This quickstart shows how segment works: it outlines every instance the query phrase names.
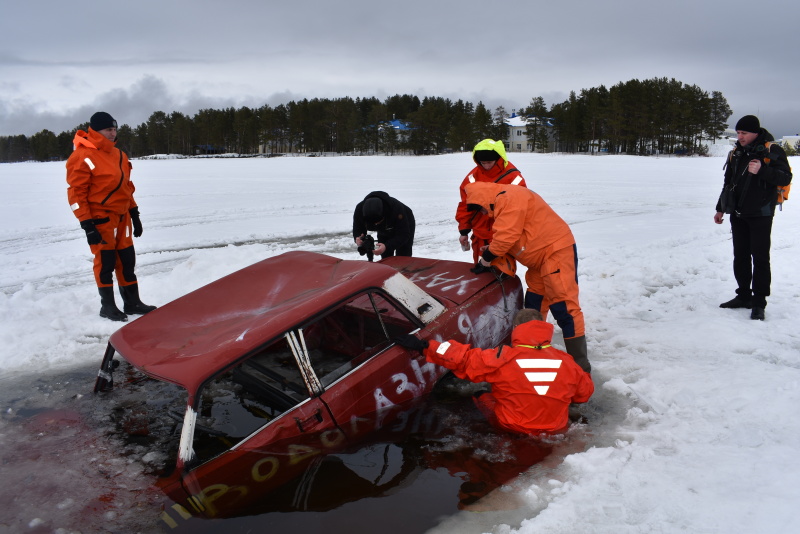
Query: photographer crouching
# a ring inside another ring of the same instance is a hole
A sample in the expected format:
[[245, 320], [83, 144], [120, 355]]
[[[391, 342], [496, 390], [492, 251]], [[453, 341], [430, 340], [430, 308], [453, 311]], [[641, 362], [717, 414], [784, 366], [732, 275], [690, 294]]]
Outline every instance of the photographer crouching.
[[[381, 191], [375, 191], [367, 195], [355, 208], [353, 219], [353, 236], [360, 255], [366, 255], [371, 262], [374, 254], [380, 255], [382, 259], [393, 256], [412, 256], [412, 250], [415, 231], [415, 219], [411, 209], [398, 200]], [[378, 237], [374, 240], [367, 232], [376, 231]]]

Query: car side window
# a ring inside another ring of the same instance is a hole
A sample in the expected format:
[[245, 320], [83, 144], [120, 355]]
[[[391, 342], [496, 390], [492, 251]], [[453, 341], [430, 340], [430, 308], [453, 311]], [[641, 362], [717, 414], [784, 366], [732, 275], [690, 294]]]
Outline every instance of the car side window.
[[[300, 380], [299, 385], [292, 381], [292, 372], [287, 372], [277, 356], [280, 352], [276, 351], [271, 354], [276, 365], [270, 366], [266, 359], [255, 357], [215, 377], [203, 386], [201, 392], [193, 440], [193, 447], [196, 457], [195, 465], [199, 465], [225, 451], [271, 421], [309, 397]], [[288, 357], [294, 361], [287, 347]]]
[[321, 385], [327, 387], [340, 377], [390, 346], [393, 338], [400, 334], [407, 333], [417, 327], [401, 309], [378, 292], [374, 291], [359, 295], [347, 301], [328, 314], [302, 329], [312, 367]]
[[412, 331], [419, 326], [400, 308], [376, 291], [360, 294], [342, 303], [331, 311], [307, 324], [291, 330], [262, 348], [234, 367], [210, 380], [202, 389], [193, 446], [199, 463], [205, 462], [246, 437], [254, 431], [318, 393], [341, 377], [392, 345], [395, 336]]
[[310, 398], [295, 357], [286, 338], [281, 336], [236, 366], [215, 377], [203, 386], [201, 392], [193, 446], [200, 464], [226, 450], [272, 420]]

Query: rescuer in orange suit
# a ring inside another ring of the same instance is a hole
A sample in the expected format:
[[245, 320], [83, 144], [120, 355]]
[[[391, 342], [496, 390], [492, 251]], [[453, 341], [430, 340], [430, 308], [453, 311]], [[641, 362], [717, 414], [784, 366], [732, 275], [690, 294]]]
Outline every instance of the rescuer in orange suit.
[[569, 424], [569, 405], [588, 401], [594, 390], [592, 379], [568, 354], [551, 346], [553, 325], [545, 321], [537, 310], [521, 309], [514, 318], [514, 327], [511, 335], [512, 345], [489, 349], [474, 348], [452, 340], [443, 342], [422, 340], [410, 334], [394, 339], [398, 344], [409, 349], [421, 351], [428, 361], [450, 369], [456, 377], [475, 382], [487, 382], [491, 387], [491, 392], [481, 394], [475, 398], [477, 406], [495, 426], [511, 432], [529, 434], [553, 434], [566, 432]]
[[[75, 149], [66, 162], [69, 204], [84, 231], [94, 257], [94, 273], [101, 299], [100, 316], [115, 321], [127, 321], [127, 314], [143, 314], [156, 309], [141, 302], [135, 272], [135, 253], [132, 238], [141, 236], [143, 231], [138, 208], [133, 196], [135, 188], [129, 177], [132, 167], [126, 154], [115, 147], [117, 132], [117, 122], [107, 112], [98, 112], [91, 116], [88, 133], [78, 129], [73, 141]], [[124, 313], [116, 307], [113, 289], [113, 275], [115, 271], [124, 306]]]
[[510, 184], [526, 187], [526, 183], [520, 172], [509, 161], [502, 141], [496, 141], [489, 139], [484, 139], [474, 146], [473, 153], [473, 159], [476, 165], [464, 179], [459, 188], [460, 198], [455, 217], [457, 221], [460, 235], [459, 239], [463, 249], [468, 251], [469, 243], [469, 235], [472, 231], [472, 240], [473, 262], [478, 262], [481, 247], [488, 245], [492, 238], [492, 219], [485, 214], [467, 210], [465, 186], [469, 184], [479, 182]]
[[577, 274], [578, 257], [574, 237], [567, 223], [536, 193], [520, 186], [482, 183], [473, 183], [466, 186], [468, 210], [484, 211], [494, 219], [492, 241], [482, 252], [479, 264], [488, 267], [495, 258], [508, 254], [527, 268], [525, 279], [527, 286], [524, 307], [538, 310], [545, 316], [549, 310], [562, 330], [566, 350], [587, 374], [592, 369], [588, 359], [583, 312], [580, 307]]

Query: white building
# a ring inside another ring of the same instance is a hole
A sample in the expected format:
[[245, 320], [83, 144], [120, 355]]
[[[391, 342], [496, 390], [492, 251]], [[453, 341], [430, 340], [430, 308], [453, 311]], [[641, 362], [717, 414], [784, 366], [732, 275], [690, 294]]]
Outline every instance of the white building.
[[[528, 123], [528, 118], [524, 116], [514, 113], [505, 120], [505, 124], [509, 126], [509, 136], [505, 143], [507, 152], [533, 152], [534, 148], [527, 136], [526, 130]], [[544, 118], [539, 120], [541, 120], [551, 144], [552, 142], [552, 127], [553, 129], [552, 119]]]
[[509, 126], [509, 136], [507, 140], [506, 147], [507, 152], [532, 152], [532, 144], [528, 141], [526, 133], [527, 123], [527, 118], [512, 113], [510, 117], [505, 120], [505, 124]]

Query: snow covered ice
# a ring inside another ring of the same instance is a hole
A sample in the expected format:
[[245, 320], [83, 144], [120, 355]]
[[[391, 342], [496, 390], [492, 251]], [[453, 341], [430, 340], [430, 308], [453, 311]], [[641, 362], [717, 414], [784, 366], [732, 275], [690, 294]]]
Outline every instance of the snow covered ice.
[[[790, 200], [774, 218], [772, 253], [773, 284], [764, 322], [749, 320], [749, 310], [722, 310], [718, 304], [735, 296], [729, 223], [713, 224], [714, 206], [722, 184], [722, 154], [701, 158], [516, 154], [509, 156], [532, 187], [571, 225], [578, 244], [580, 286], [596, 392], [587, 408], [590, 424], [575, 430], [582, 446], [558, 464], [535, 465], [513, 485], [517, 509], [458, 513], [443, 520], [431, 533], [591, 533], [682, 532], [707, 533], [800, 532], [796, 504], [800, 502], [797, 407], [800, 403], [800, 280], [796, 274], [800, 258], [800, 198]], [[430, 157], [291, 157], [264, 159], [176, 159], [134, 160], [132, 176], [145, 230], [135, 242], [142, 301], [158, 306], [256, 261], [291, 250], [311, 250], [349, 259], [360, 259], [350, 236], [353, 206], [372, 190], [384, 190], [413, 208], [418, 224], [414, 255], [470, 261], [470, 252], [461, 252], [454, 216], [459, 184], [472, 165], [469, 153]], [[0, 348], [0, 384], [5, 388], [40, 372], [99, 365], [109, 335], [121, 325], [98, 317], [99, 301], [85, 237], [67, 205], [64, 162], [0, 164], [0, 194], [4, 200], [0, 230]], [[0, 444], [11, 429], [0, 422]], [[508, 494], [486, 496], [488, 510], [492, 499], [509, 498]], [[90, 391], [95, 377], [86, 375], [85, 393]], [[800, 157], [789, 160], [800, 171]]]

